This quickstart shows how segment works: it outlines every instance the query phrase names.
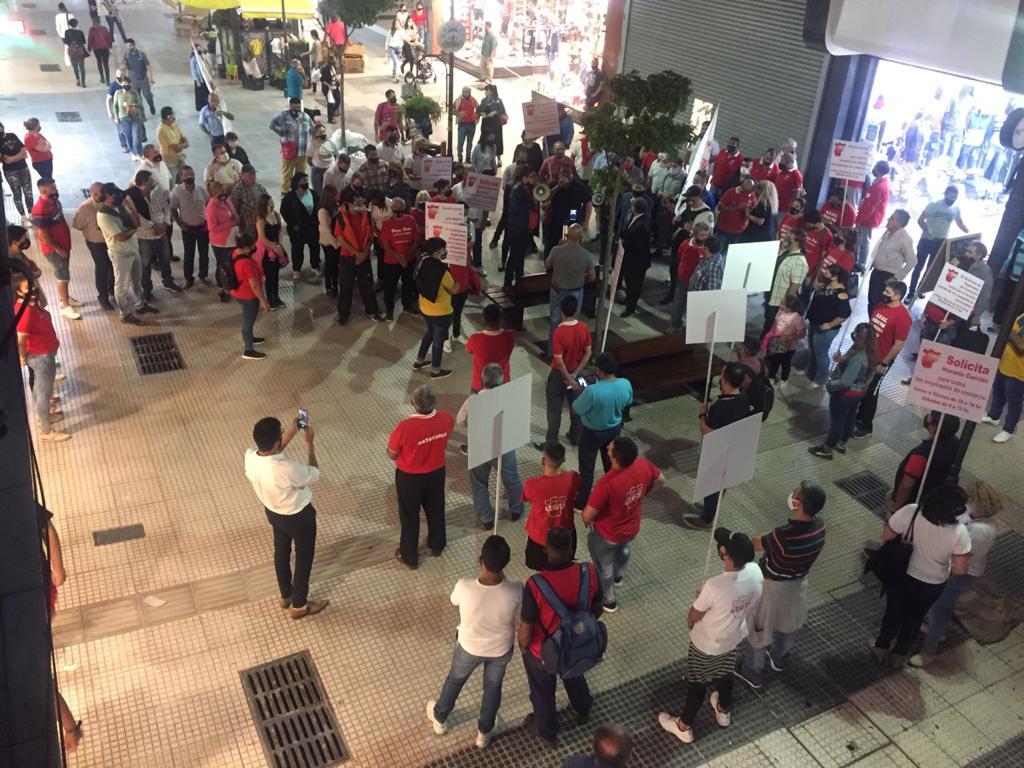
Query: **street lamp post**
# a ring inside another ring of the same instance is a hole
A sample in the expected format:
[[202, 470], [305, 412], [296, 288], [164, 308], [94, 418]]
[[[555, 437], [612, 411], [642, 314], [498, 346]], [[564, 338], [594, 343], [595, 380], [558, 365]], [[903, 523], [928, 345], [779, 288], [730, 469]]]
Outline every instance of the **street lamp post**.
[[467, 34], [464, 25], [455, 18], [454, 0], [452, 0], [450, 8], [450, 19], [443, 24], [438, 30], [438, 42], [442, 53], [446, 55], [447, 71], [447, 109], [448, 113], [447, 128], [447, 136], [448, 154], [454, 158], [453, 136], [454, 70], [454, 53], [459, 50], [465, 45]]

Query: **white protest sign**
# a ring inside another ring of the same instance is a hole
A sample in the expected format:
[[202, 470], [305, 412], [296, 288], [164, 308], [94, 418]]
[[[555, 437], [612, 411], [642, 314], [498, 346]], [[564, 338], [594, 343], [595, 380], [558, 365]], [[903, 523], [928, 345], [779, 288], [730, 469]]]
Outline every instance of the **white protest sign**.
[[610, 295], [612, 300], [610, 301], [602, 335], [601, 348], [601, 353], [605, 350], [612, 314], [615, 304], [614, 300], [621, 275], [621, 271], [624, 258], [624, 248], [621, 242], [617, 246], [616, 253], [614, 257], [614, 262], [610, 286]]
[[489, 211], [496, 211], [500, 195], [502, 182], [500, 177], [476, 173], [471, 171], [467, 171], [463, 185], [463, 200], [469, 207]]
[[494, 389], [484, 390], [470, 397], [468, 420], [468, 467], [472, 469], [530, 442], [531, 414], [532, 374], [527, 374]]
[[921, 346], [906, 402], [976, 422], [985, 414], [989, 396], [999, 362], [996, 358], [970, 352], [947, 345], [926, 341]]
[[448, 234], [443, 236], [446, 242], [446, 250], [447, 254], [444, 262], [451, 265], [462, 266], [468, 266], [469, 262], [468, 231], [468, 227], [465, 223], [445, 225], [444, 231]]
[[710, 161], [710, 155], [717, 123], [718, 107], [716, 106], [713, 112], [708, 128], [700, 139], [690, 155], [686, 179], [676, 203], [675, 214], [677, 215], [685, 208], [686, 202], [684, 196], [686, 190], [694, 184], [694, 177], [697, 171], [706, 169]]
[[854, 142], [836, 139], [833, 143], [833, 148], [830, 156], [829, 175], [833, 179], [862, 182], [870, 171], [874, 164], [875, 148], [873, 142]]
[[686, 343], [691, 344], [742, 341], [745, 335], [746, 323], [747, 293], [742, 289], [712, 291], [690, 291], [687, 295], [686, 330]]
[[451, 226], [465, 225], [465, 210], [462, 204], [427, 202], [425, 216], [425, 238], [440, 237], [450, 241], [454, 236]]
[[700, 499], [748, 481], [753, 478], [762, 421], [761, 414], [757, 413], [709, 433], [702, 438], [697, 476], [695, 482], [694, 499]]
[[726, 256], [722, 285], [723, 289], [742, 289], [749, 293], [763, 292], [771, 289], [773, 274], [779, 248], [778, 241], [772, 241], [732, 244]]
[[952, 264], [946, 264], [934, 289], [929, 301], [952, 315], [964, 319], [969, 319], [979, 296], [984, 286], [984, 281], [957, 267]]
[[433, 190], [435, 183], [442, 180], [447, 181], [451, 181], [452, 167], [452, 157], [432, 157], [422, 157], [420, 177], [421, 176], [423, 188], [429, 190]]
[[524, 122], [524, 129], [528, 137], [541, 138], [560, 133], [558, 106], [554, 100], [543, 98], [522, 103]]

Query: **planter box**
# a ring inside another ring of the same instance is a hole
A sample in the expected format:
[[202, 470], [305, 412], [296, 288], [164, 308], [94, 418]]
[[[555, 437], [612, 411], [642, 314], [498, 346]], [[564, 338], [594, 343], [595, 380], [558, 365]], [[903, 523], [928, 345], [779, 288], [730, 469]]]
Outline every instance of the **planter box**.
[[345, 74], [363, 73], [365, 69], [365, 63], [362, 56], [354, 56], [346, 55], [343, 61]]

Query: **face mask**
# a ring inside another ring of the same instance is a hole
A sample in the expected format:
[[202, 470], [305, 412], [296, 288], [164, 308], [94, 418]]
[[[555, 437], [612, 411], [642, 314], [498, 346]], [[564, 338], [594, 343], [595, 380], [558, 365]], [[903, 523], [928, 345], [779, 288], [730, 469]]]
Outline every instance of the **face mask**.
[[183, 182], [186, 186], [191, 187], [195, 185], [195, 181], [194, 178], [188, 178], [183, 180]]
[[58, 200], [59, 198], [59, 193], [55, 191], [48, 196], [51, 200]]
[[304, 191], [308, 189], [308, 185], [307, 183], [303, 183], [298, 185], [298, 189], [302, 190]]
[[358, 204], [352, 206], [353, 211], [358, 213], [365, 212], [367, 209], [365, 205]]
[[158, 153], [158, 154], [154, 155], [151, 162], [159, 164], [163, 160], [162, 155]]
[[795, 207], [791, 207], [788, 212], [793, 215], [800, 215], [800, 209]]
[[797, 507], [797, 503], [794, 496], [792, 491], [787, 498], [787, 505], [790, 511], [796, 511]]
[[388, 99], [388, 103], [391, 105], [395, 105], [397, 103], [397, 99], [398, 98], [392, 97]]
[[221, 201], [225, 201], [229, 198], [228, 194], [221, 194], [217, 196]]
[[555, 157], [562, 159], [565, 155], [564, 151], [555, 151], [554, 153]]
[[379, 163], [379, 159], [378, 157], [374, 157], [372, 158], [368, 158], [367, 161], [368, 162], [375, 165]]
[[732, 145], [728, 145], [727, 150], [729, 154], [736, 154], [736, 153], [738, 149], [737, 147]]
[[301, 110], [297, 109], [291, 109], [290, 112], [293, 116], [298, 116], [301, 112]]

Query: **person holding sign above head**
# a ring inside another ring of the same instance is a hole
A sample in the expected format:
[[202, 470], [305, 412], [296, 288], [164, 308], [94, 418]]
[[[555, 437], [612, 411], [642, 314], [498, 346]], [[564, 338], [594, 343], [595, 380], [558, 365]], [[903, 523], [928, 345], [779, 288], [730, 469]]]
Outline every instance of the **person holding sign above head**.
[[579, 415], [582, 425], [579, 446], [578, 466], [581, 477], [581, 487], [576, 499], [575, 508], [583, 509], [592, 491], [595, 462], [600, 453], [604, 472], [611, 470], [611, 461], [607, 453], [607, 446], [620, 435], [622, 427], [622, 416], [624, 409], [632, 403], [633, 397], [632, 385], [628, 380], [617, 378], [618, 363], [611, 352], [603, 352], [596, 358], [598, 381], [584, 389], [572, 404], [572, 409]]
[[852, 436], [857, 439], [871, 436], [881, 383], [905, 344], [911, 327], [912, 321], [909, 311], [901, 303], [906, 291], [906, 285], [898, 279], [890, 279], [885, 283], [881, 302], [870, 312], [870, 321], [875, 331], [877, 342], [878, 366], [858, 409], [857, 424]]
[[993, 387], [992, 398], [988, 414], [981, 419], [981, 423], [997, 426], [1005, 408], [1006, 412], [1002, 430], [993, 437], [993, 442], [1004, 443], [1012, 438], [1019, 420], [1024, 402], [1024, 314], [1016, 319], [1000, 360]]
[[425, 330], [413, 368], [419, 370], [427, 366], [426, 353], [431, 350], [431, 379], [438, 379], [450, 376], [453, 371], [441, 368], [444, 343], [447, 339], [453, 313], [452, 296], [460, 292], [461, 288], [452, 275], [444, 261], [447, 254], [447, 245], [445, 239], [434, 237], [426, 240], [424, 244], [425, 255], [421, 260], [416, 271], [416, 283], [419, 294], [419, 308], [426, 324]]
[[541, 460], [543, 470], [541, 475], [527, 480], [522, 490], [522, 500], [531, 504], [525, 525], [528, 538], [525, 550], [525, 565], [536, 571], [548, 569], [549, 565], [545, 551], [545, 544], [548, 532], [553, 528], [562, 527], [571, 533], [571, 559], [575, 558], [577, 544], [573, 505], [580, 485], [580, 477], [577, 472], [563, 469], [565, 458], [565, 447], [557, 441], [550, 441], [543, 444]]
[[951, 226], [954, 222], [964, 234], [969, 231], [962, 219], [957, 199], [959, 194], [958, 186], [950, 185], [945, 189], [943, 199], [930, 202], [919, 215], [917, 223], [922, 233], [916, 248], [916, 262], [911, 276], [906, 303], [912, 306], [916, 298], [923, 298], [923, 294], [915, 294], [922, 271], [927, 272], [941, 247], [944, 240], [948, 237]]

